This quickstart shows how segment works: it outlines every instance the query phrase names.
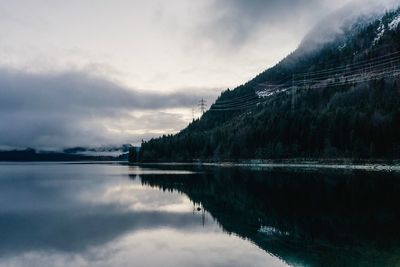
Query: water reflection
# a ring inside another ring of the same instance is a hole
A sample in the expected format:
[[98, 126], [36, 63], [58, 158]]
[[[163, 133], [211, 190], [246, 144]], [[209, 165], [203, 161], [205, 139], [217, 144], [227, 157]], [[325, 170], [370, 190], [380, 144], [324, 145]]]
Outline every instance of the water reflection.
[[284, 266], [283, 262], [269, 255], [252, 243], [233, 235], [227, 235], [213, 219], [208, 212], [197, 211], [196, 207], [184, 193], [163, 191], [143, 184], [143, 177], [169, 179], [171, 185], [175, 185], [174, 179], [194, 179], [199, 175], [187, 170], [161, 170], [104, 164], [0, 164], [0, 266], [165, 266], [266, 266]]
[[0, 266], [217, 266], [400, 266], [400, 234], [398, 230], [400, 219], [400, 175], [393, 173], [350, 171], [253, 170], [240, 168], [227, 168], [176, 166], [150, 166], [143, 168], [111, 164], [0, 164]]
[[142, 177], [143, 183], [164, 190], [174, 190], [185, 193], [189, 198], [205, 207], [226, 232], [234, 233], [253, 242], [266, 251], [282, 259], [290, 265], [301, 266], [400, 266], [400, 234], [398, 230], [400, 219], [400, 178], [397, 174], [353, 171], [326, 171], [250, 170], [234, 168], [212, 168], [209, 172], [190, 178], [181, 176], [170, 179], [150, 175]]

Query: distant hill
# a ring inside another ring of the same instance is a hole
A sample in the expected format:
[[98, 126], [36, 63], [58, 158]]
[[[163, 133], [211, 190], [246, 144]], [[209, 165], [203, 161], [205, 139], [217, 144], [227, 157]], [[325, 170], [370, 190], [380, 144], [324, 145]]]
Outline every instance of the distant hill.
[[[145, 162], [172, 161], [215, 160], [298, 158], [337, 158], [372, 159], [376, 158], [389, 159], [400, 158], [400, 9], [380, 14], [340, 17], [330, 16], [305, 37], [299, 48], [275, 66], [263, 72], [247, 83], [232, 90], [226, 90], [200, 119], [194, 121], [178, 134], [160, 137], [143, 143], [138, 159]], [[336, 25], [339, 20], [342, 24]], [[337, 26], [334, 30], [331, 25]]]
[[0, 161], [110, 161], [121, 160], [125, 161], [128, 160], [128, 153], [132, 146], [130, 145], [125, 145], [118, 147], [101, 147], [97, 148], [83, 147], [67, 148], [61, 151], [45, 151], [37, 150], [30, 148], [22, 150], [14, 150], [0, 151]]

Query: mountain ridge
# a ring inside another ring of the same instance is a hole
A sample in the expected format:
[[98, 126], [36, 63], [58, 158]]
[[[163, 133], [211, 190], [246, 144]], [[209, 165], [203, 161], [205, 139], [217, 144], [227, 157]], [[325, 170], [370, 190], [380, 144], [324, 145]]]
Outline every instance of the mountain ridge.
[[307, 42], [303, 41], [299, 48], [273, 67], [261, 73], [248, 82], [232, 90], [226, 89], [201, 119], [192, 122], [189, 126], [176, 135], [163, 136], [143, 143], [139, 158], [143, 161], [191, 161], [197, 159], [214, 160], [288, 158], [304, 157], [309, 158], [333, 157], [368, 158], [399, 158], [400, 148], [400, 93], [399, 89], [400, 49], [400, 9], [384, 12], [382, 16], [366, 19], [362, 16], [357, 19], [348, 27], [342, 28], [342, 32], [331, 41], [305, 54], [303, 47]]

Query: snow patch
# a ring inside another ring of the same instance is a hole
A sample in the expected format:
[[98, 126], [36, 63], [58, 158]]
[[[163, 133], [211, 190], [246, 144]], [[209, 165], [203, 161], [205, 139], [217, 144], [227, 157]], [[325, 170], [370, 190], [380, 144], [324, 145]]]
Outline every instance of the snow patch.
[[256, 93], [259, 98], [268, 98], [273, 96], [279, 93], [285, 92], [289, 90], [286, 88], [281, 89], [273, 88], [271, 89], [267, 89], [261, 90], [257, 92]]
[[270, 236], [288, 236], [291, 234], [288, 232], [279, 230], [279, 229], [269, 226], [261, 226], [258, 231], [260, 233]]
[[394, 18], [392, 22], [389, 23], [389, 29], [391, 30], [393, 30], [397, 29], [398, 25], [399, 27], [400, 21], [400, 15], [398, 15], [398, 16]]
[[381, 21], [380, 25], [377, 30], [377, 34], [373, 42], [374, 45], [378, 43], [379, 41], [383, 36], [385, 32], [385, 27], [383, 23]]

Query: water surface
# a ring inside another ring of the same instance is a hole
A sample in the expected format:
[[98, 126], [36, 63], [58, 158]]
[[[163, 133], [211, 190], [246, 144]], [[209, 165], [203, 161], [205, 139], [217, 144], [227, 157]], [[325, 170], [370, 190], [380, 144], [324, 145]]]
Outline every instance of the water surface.
[[356, 171], [260, 169], [176, 166], [153, 166], [139, 167], [110, 163], [105, 164], [31, 163], [2, 163], [0, 169], [0, 266], [134, 266], [138, 267], [165, 266], [340, 266], [395, 266], [400, 264], [400, 236], [398, 227], [400, 220], [400, 180], [397, 174], [381, 172], [364, 172]]

